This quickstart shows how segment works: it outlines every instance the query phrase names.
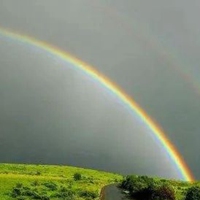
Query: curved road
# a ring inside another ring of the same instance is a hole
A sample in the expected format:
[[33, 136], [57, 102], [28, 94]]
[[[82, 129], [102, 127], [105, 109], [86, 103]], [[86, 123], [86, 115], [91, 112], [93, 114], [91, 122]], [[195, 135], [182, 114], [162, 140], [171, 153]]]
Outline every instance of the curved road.
[[117, 187], [117, 184], [110, 184], [112, 185], [108, 185], [102, 188], [100, 196], [100, 200], [130, 200], [126, 195], [122, 193], [122, 190]]

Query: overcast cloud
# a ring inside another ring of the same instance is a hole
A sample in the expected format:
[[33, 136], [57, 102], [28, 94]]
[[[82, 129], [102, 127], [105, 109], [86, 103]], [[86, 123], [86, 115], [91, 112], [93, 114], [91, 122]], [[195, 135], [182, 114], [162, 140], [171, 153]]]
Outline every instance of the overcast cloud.
[[[199, 143], [200, 95], [194, 88], [194, 79], [198, 80], [200, 72], [199, 64], [200, 40], [199, 13], [200, 1], [165, 1], [155, 0], [151, 1], [91, 0], [37, 0], [33, 1], [21, 0], [0, 0], [0, 26], [25, 34], [54, 45], [68, 52], [93, 66], [116, 83], [138, 102], [145, 111], [157, 121], [184, 158], [196, 178], [200, 178], [198, 153], [200, 149]], [[155, 175], [167, 177], [180, 177], [175, 165], [171, 162], [163, 148], [152, 138], [149, 130], [136, 115], [130, 113], [107, 91], [88, 77], [73, 69], [71, 65], [53, 57], [44, 52], [0, 35], [0, 162], [8, 162], [66, 164], [100, 169], [128, 174], [129, 173]]]

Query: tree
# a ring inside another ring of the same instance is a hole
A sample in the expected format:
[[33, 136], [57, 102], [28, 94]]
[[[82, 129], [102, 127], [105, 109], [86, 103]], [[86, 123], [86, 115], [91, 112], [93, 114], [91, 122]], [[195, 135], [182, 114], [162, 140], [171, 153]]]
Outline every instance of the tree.
[[161, 184], [157, 181], [154, 179], [147, 176], [127, 176], [123, 181], [121, 185], [122, 188], [128, 190], [133, 198], [139, 200], [175, 200], [175, 193], [173, 187], [167, 184]]
[[122, 182], [121, 187], [129, 191], [131, 196], [135, 198], [136, 199], [151, 199], [152, 196], [154, 191], [155, 191], [156, 185], [154, 180], [153, 179], [146, 176], [135, 176], [131, 175], [133, 176], [127, 176], [125, 180]]
[[199, 200], [200, 198], [200, 187], [196, 186], [192, 186], [194, 187], [189, 188], [186, 194], [186, 196], [185, 200]]

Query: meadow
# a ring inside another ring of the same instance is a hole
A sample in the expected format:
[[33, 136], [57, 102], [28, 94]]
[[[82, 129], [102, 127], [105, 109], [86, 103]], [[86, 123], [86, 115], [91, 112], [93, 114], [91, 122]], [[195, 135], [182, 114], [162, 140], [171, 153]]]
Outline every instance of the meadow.
[[119, 182], [123, 179], [121, 175], [94, 170], [67, 166], [40, 165], [14, 164], [0, 164], [0, 200], [5, 200], [20, 199], [18, 200], [35, 199], [53, 200], [60, 199], [80, 200], [89, 199], [99, 199], [100, 190], [104, 186], [111, 183]]
[[146, 191], [148, 185], [158, 188], [162, 185], [168, 185], [173, 189], [176, 200], [185, 200], [186, 193], [191, 186], [200, 186], [199, 182], [190, 183], [185, 181], [169, 180], [160, 178], [132, 175], [124, 177], [122, 175], [89, 169], [87, 169], [69, 166], [43, 165], [14, 164], [13, 164], [0, 164], [0, 200], [11, 200], [15, 199], [22, 200], [34, 199], [51, 200], [56, 200], [60, 199], [67, 200], [86, 200], [99, 199], [100, 193], [103, 186], [113, 183], [119, 183], [123, 189], [132, 191]]

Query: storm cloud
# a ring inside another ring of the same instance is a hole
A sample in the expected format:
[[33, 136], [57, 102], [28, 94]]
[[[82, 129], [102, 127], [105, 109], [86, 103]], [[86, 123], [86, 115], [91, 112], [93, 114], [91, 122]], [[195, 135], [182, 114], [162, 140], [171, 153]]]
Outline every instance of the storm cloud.
[[[198, 10], [200, 3], [196, 1], [184, 2], [179, 0], [163, 2], [156, 0], [148, 2], [128, 0], [124, 2], [119, 0], [101, 1], [82, 0], [52, 1], [0, 0], [0, 26], [25, 34], [54, 45], [88, 63], [116, 83], [137, 102], [160, 125], [187, 163], [196, 178], [200, 177], [198, 169], [199, 161], [198, 151], [200, 150], [199, 143], [200, 96], [198, 90], [198, 81], [200, 70], [198, 66], [200, 45], [199, 41]], [[74, 68], [70, 63], [64, 62], [46, 52], [7, 37], [0, 35], [0, 162], [64, 164], [86, 167], [110, 171], [126, 174], [130, 173], [154, 175], [168, 177], [180, 177], [179, 171], [145, 124], [108, 91], [89, 77]]]

